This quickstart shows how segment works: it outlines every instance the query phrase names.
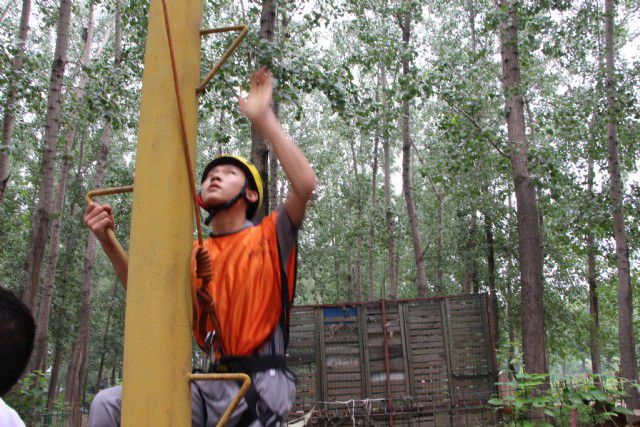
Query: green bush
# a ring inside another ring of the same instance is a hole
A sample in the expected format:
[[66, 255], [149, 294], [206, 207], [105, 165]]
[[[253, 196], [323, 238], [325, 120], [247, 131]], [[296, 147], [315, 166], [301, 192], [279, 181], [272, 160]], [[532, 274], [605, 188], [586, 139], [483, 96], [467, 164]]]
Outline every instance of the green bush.
[[515, 380], [510, 382], [497, 384], [511, 387], [513, 395], [501, 398], [493, 397], [487, 402], [496, 409], [502, 409], [503, 417], [503, 425], [514, 426], [533, 426], [534, 417], [537, 425], [570, 425], [572, 409], [576, 409], [579, 423], [585, 425], [596, 425], [613, 419], [621, 415], [632, 414], [628, 409], [618, 405], [624, 397], [624, 392], [618, 389], [615, 383], [611, 386], [606, 385], [601, 389], [594, 384], [593, 377], [576, 377], [564, 379], [551, 384], [548, 383], [548, 374], [528, 374], [522, 372], [515, 374]]
[[34, 371], [24, 376], [13, 388], [6, 398], [7, 404], [17, 411], [23, 420], [28, 421], [34, 421], [40, 419], [46, 410], [48, 382], [48, 379], [45, 373], [41, 371]]

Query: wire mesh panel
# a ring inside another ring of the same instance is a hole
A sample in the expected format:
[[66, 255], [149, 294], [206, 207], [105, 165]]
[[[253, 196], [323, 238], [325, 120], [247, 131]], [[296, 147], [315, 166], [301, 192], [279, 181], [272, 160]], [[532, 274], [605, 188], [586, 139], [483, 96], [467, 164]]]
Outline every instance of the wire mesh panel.
[[325, 401], [345, 401], [365, 397], [362, 386], [362, 373], [358, 315], [358, 310], [354, 307], [325, 307], [323, 311], [322, 333], [324, 334], [324, 347], [323, 351], [324, 357], [324, 379], [326, 383]]
[[449, 324], [448, 331], [452, 349], [451, 354], [454, 389], [454, 400], [458, 406], [467, 406], [481, 402], [486, 402], [495, 391], [494, 385], [495, 381], [490, 337], [488, 331], [485, 299], [469, 297], [449, 298], [446, 303]]
[[317, 313], [318, 309], [305, 307], [294, 307], [292, 311], [292, 320], [290, 327], [289, 347], [287, 353], [287, 365], [297, 374], [296, 399], [291, 413], [302, 414], [312, 410], [319, 399], [317, 391], [318, 386], [317, 353], [318, 340], [317, 333], [318, 326], [317, 321]]
[[419, 408], [437, 410], [449, 409], [450, 403], [450, 374], [448, 366], [448, 352], [445, 329], [447, 319], [443, 317], [442, 300], [423, 302], [413, 302], [405, 305], [407, 328], [409, 332], [409, 365], [412, 387], [412, 394], [417, 403]]
[[[386, 305], [386, 323], [383, 327], [382, 307], [366, 307], [367, 345], [367, 355], [369, 359], [369, 372], [370, 392], [369, 397], [378, 398], [387, 398], [387, 363], [389, 374], [389, 390], [392, 396], [404, 397], [410, 395], [410, 391], [406, 388], [408, 384], [405, 373], [405, 361], [403, 347], [403, 339], [401, 331], [400, 317], [397, 304], [391, 304]], [[386, 350], [385, 347], [385, 331], [386, 333]]]
[[298, 376], [296, 403], [291, 414], [292, 419], [304, 419], [307, 425], [368, 425], [431, 426], [492, 425], [496, 423], [495, 412], [485, 407], [486, 401], [496, 392], [495, 383], [497, 379], [492, 338], [490, 334], [486, 296], [477, 294], [418, 300], [383, 301], [342, 306], [316, 306], [296, 307], [292, 313], [290, 346], [287, 354], [289, 365]]

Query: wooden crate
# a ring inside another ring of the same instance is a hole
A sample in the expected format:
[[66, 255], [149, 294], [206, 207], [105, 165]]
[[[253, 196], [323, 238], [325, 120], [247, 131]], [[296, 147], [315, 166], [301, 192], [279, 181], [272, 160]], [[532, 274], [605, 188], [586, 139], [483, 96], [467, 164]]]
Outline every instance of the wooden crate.
[[355, 418], [357, 425], [388, 424], [392, 415], [395, 425], [427, 426], [490, 425], [496, 421], [494, 411], [485, 407], [487, 400], [496, 393], [497, 372], [488, 314], [488, 299], [485, 293], [427, 299], [382, 301], [349, 305], [297, 306], [292, 311], [289, 348], [287, 352], [288, 364], [298, 377], [296, 400], [291, 419], [313, 410], [312, 424], [335, 425], [339, 424], [352, 425]]

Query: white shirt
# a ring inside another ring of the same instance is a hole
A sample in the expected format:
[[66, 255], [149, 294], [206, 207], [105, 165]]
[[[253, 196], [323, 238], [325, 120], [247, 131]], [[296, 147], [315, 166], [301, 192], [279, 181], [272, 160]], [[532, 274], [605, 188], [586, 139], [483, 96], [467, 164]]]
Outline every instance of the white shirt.
[[15, 410], [10, 407], [0, 398], [0, 426], [5, 427], [25, 427], [25, 425]]

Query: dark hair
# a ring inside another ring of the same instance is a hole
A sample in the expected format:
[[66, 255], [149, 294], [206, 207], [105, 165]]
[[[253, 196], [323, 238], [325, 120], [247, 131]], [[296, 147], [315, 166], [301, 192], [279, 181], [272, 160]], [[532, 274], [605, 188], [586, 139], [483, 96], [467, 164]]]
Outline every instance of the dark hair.
[[30, 357], [33, 348], [35, 331], [35, 323], [32, 315], [28, 308], [10, 291], [0, 286], [0, 396], [5, 395], [18, 380], [24, 371]]

